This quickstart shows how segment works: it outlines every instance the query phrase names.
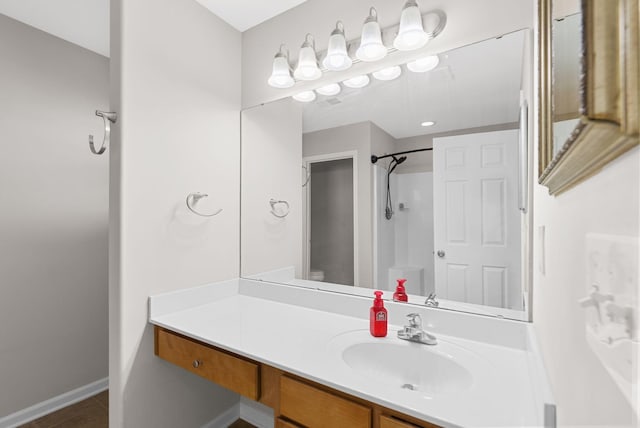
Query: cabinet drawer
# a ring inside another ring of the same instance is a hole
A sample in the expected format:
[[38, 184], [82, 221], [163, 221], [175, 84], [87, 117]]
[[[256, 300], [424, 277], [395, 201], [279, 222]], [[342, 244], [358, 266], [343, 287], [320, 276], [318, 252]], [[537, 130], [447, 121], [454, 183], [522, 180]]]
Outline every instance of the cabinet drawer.
[[275, 428], [303, 428], [300, 426], [281, 418], [277, 418], [275, 422]]
[[155, 328], [156, 338], [155, 348], [157, 356], [240, 394], [256, 401], [259, 397], [259, 366], [254, 363], [172, 333], [157, 327]]
[[380, 415], [380, 428], [418, 428], [417, 426], [385, 415]]
[[283, 416], [309, 428], [333, 428], [338, 427], [361, 428], [371, 428], [371, 409], [356, 403], [282, 375], [280, 380], [280, 412]]

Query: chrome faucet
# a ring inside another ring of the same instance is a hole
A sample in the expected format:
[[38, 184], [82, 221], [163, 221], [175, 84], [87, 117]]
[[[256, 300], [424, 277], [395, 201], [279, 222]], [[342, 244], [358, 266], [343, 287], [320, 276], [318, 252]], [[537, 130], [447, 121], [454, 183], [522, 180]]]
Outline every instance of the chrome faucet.
[[428, 297], [426, 298], [425, 303], [426, 306], [434, 307], [438, 307], [439, 305], [439, 303], [436, 298], [436, 294], [434, 293], [430, 293]]
[[422, 321], [420, 315], [416, 313], [411, 313], [406, 316], [409, 320], [409, 325], [404, 326], [402, 330], [398, 331], [397, 337], [400, 339], [428, 345], [437, 345], [437, 340], [435, 336], [427, 332], [422, 330]]

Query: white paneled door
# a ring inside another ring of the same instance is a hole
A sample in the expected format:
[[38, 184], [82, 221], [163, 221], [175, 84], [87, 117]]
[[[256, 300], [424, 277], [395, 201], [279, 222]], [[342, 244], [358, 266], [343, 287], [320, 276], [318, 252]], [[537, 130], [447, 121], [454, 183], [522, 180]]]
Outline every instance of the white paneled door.
[[434, 139], [434, 256], [436, 293], [440, 298], [470, 303], [514, 309], [523, 309], [520, 272], [520, 213], [518, 205], [518, 130], [509, 130], [439, 138]]

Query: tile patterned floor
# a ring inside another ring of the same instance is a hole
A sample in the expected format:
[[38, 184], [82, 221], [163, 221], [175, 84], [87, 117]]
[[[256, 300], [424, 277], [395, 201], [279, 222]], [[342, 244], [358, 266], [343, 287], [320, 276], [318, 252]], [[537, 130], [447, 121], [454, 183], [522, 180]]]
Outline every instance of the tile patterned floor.
[[[92, 397], [42, 417], [18, 428], [108, 428], [108, 391], [105, 391]], [[257, 428], [252, 425], [242, 420], [238, 420], [228, 427], [231, 428]]]

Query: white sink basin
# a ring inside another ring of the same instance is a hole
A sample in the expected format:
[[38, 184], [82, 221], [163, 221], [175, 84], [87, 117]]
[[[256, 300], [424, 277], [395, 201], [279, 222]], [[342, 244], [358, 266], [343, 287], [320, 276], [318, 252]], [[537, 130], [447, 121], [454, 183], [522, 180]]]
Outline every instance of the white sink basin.
[[338, 357], [336, 363], [341, 364], [351, 373], [367, 381], [383, 385], [388, 389], [405, 390], [409, 393], [416, 393], [428, 399], [464, 392], [470, 389], [479, 381], [478, 376], [482, 377], [491, 371], [488, 361], [466, 348], [438, 338], [438, 344], [433, 346], [419, 344], [398, 339], [395, 331], [389, 331], [387, 338], [372, 338], [367, 331], [358, 330], [344, 333], [334, 337], [330, 342], [327, 351]]
[[345, 349], [342, 354], [344, 361], [354, 370], [381, 382], [405, 389], [417, 391], [430, 396], [453, 393], [468, 389], [473, 385], [473, 379], [471, 373], [450, 356], [440, 353], [426, 345], [409, 343], [369, 343], [354, 344]]

